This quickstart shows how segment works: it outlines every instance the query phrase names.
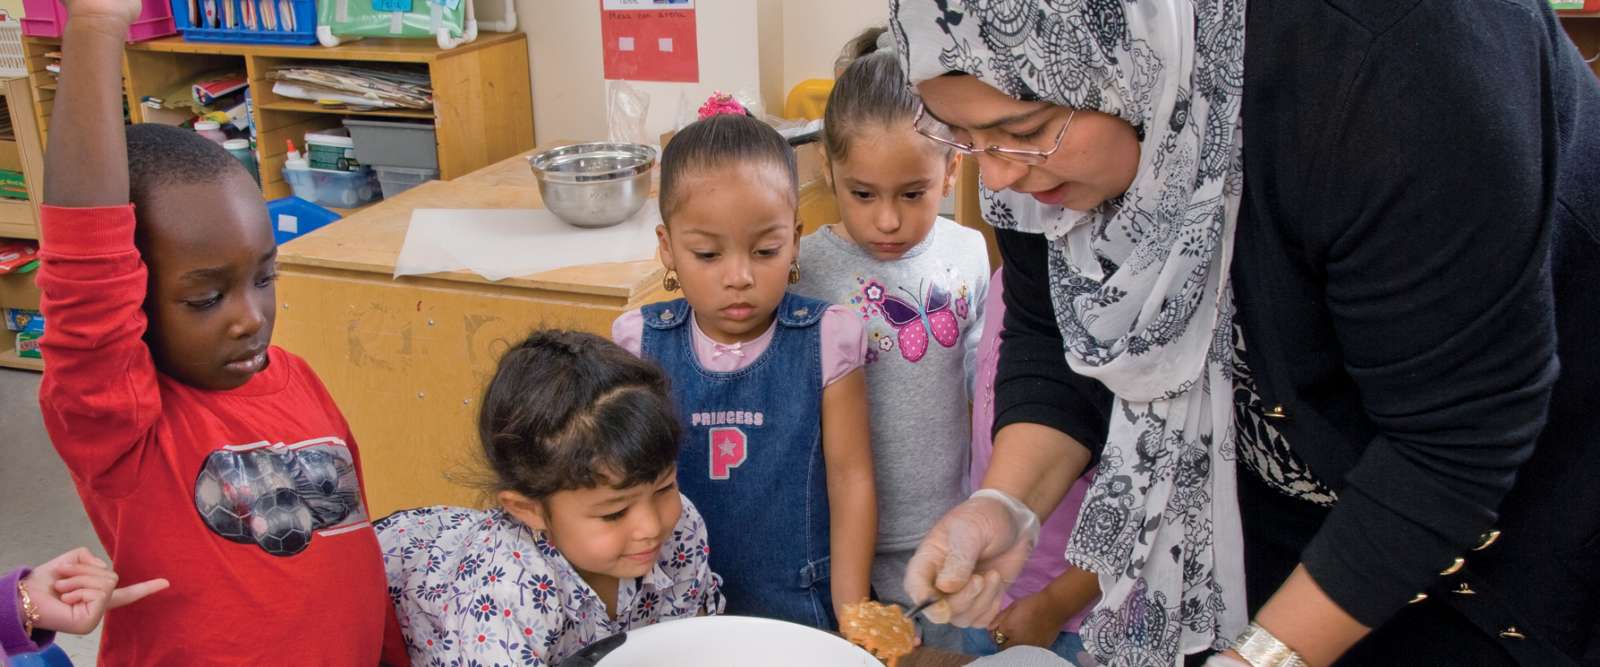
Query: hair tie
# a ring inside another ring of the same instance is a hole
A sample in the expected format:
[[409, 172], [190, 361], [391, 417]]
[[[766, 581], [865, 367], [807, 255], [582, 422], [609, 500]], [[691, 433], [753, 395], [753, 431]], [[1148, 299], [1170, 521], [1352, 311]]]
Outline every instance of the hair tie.
[[698, 109], [698, 120], [704, 120], [713, 116], [722, 114], [752, 116], [746, 107], [734, 98], [732, 94], [717, 91]]
[[896, 44], [892, 32], [887, 30], [878, 36], [875, 42], [876, 46], [874, 53], [888, 53], [892, 55], [896, 53]]

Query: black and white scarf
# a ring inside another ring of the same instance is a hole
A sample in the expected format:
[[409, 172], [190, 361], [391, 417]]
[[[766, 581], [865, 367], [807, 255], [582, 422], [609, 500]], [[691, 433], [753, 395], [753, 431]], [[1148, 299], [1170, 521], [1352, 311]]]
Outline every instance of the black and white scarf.
[[994, 226], [1048, 236], [1053, 303], [1068, 361], [1074, 372], [1101, 380], [1116, 396], [1099, 471], [1082, 509], [1065, 557], [1099, 576], [1103, 595], [1082, 629], [1086, 646], [1103, 663], [1113, 665], [1182, 665], [1182, 655], [1225, 646], [1246, 626], [1241, 528], [1236, 496], [1230, 337], [1233, 306], [1228, 278], [1242, 183], [1240, 116], [1243, 74], [1245, 0], [891, 0], [890, 23], [911, 81], [918, 82], [953, 71], [965, 72], [1014, 97], [1107, 113], [1131, 123], [1141, 140], [1137, 175], [1126, 193], [1087, 212], [1048, 206], [1020, 193], [982, 191], [983, 215]]

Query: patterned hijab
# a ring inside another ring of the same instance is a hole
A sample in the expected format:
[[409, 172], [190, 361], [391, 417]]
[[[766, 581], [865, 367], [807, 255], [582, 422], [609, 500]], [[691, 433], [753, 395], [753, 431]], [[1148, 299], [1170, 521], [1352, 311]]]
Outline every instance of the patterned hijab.
[[1098, 574], [1103, 595], [1082, 629], [1087, 648], [1104, 663], [1115, 665], [1181, 665], [1183, 654], [1225, 647], [1246, 625], [1241, 531], [1235, 486], [1230, 284], [1228, 280], [1242, 181], [1240, 116], [1243, 74], [1245, 0], [891, 0], [890, 21], [900, 54], [913, 83], [954, 71], [969, 74], [1013, 97], [1102, 112], [1125, 120], [1135, 128], [1142, 149], [1135, 179], [1126, 193], [1087, 212], [1049, 206], [1015, 192], [982, 192], [983, 215], [994, 226], [1047, 236], [1052, 298], [1068, 361], [1074, 371], [1103, 382], [1116, 396], [1100, 466], [1065, 555], [1072, 563]]

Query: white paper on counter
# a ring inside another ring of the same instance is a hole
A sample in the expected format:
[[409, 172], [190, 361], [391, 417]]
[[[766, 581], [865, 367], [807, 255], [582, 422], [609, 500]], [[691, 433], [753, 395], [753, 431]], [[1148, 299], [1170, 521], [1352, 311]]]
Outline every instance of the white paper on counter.
[[573, 266], [644, 260], [654, 257], [657, 245], [655, 229], [660, 222], [658, 203], [652, 198], [630, 219], [608, 228], [586, 229], [567, 224], [545, 209], [416, 209], [413, 214], [394, 272], [394, 277], [461, 270], [469, 270], [493, 281]]

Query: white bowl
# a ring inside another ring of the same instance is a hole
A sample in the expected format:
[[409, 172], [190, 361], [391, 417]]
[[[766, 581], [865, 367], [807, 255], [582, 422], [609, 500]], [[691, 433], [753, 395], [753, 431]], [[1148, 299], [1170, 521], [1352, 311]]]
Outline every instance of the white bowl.
[[768, 619], [736, 616], [711, 616], [670, 621], [627, 632], [621, 645], [599, 660], [596, 667], [747, 667], [753, 665], [768, 667], [882, 667], [882, 663], [864, 650], [837, 636], [806, 626]]

